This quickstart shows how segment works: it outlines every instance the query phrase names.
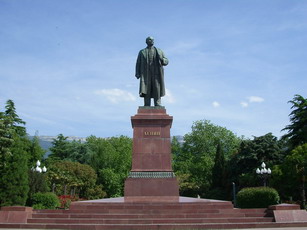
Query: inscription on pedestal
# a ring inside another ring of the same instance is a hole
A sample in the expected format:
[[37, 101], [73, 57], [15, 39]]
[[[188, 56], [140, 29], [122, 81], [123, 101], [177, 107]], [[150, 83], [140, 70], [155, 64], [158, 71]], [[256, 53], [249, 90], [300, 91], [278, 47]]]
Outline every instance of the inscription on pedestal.
[[157, 131], [145, 131], [144, 134], [146, 136], [160, 136], [161, 134], [161, 132]]

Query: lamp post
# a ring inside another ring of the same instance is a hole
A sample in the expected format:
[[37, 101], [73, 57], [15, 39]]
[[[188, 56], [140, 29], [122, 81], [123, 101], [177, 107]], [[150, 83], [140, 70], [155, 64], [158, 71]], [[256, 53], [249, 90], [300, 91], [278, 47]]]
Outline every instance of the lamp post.
[[30, 171], [29, 172], [29, 181], [30, 191], [30, 195], [31, 197], [34, 193], [41, 192], [47, 192], [48, 190], [45, 180], [45, 175], [43, 174], [47, 172], [47, 168], [45, 166], [43, 167], [39, 167], [41, 166], [41, 162], [38, 160], [37, 159], [36, 166], [32, 167]]
[[40, 167], [41, 163], [39, 160], [36, 162], [36, 168], [32, 170], [38, 172], [38, 173], [42, 173], [43, 172], [44, 174], [47, 170], [48, 169], [44, 166], [43, 168]]
[[269, 167], [267, 170], [266, 165], [264, 162], [262, 162], [261, 167], [261, 169], [257, 168], [256, 172], [263, 180], [264, 187], [268, 186], [267, 185], [267, 180], [271, 174], [271, 170]]

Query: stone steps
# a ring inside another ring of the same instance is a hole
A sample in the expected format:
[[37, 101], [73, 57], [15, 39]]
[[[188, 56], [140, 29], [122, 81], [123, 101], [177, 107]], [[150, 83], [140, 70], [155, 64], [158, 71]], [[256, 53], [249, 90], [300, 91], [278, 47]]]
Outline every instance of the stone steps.
[[190, 213], [184, 214], [84, 214], [76, 214], [70, 213], [64, 214], [66, 213], [60, 214], [52, 213], [46, 214], [48, 213], [37, 213], [32, 215], [32, 218], [83, 218], [94, 218], [92, 219], [107, 218], [112, 219], [117, 218], [128, 219], [132, 218], [137, 219], [160, 218], [217, 218], [238, 217], [263, 217], [263, 214], [253, 214], [235, 213], [231, 213], [227, 214], [223, 213], [198, 214], [188, 214]]
[[223, 227], [232, 228], [238, 224], [245, 223], [240, 226], [250, 226], [260, 224], [274, 223], [273, 217], [266, 217], [266, 209], [234, 209], [232, 203], [227, 201], [208, 201], [204, 202], [187, 202], [165, 203], [151, 203], [99, 202], [76, 202], [72, 204], [69, 210], [37, 210], [32, 214], [32, 218], [28, 219], [28, 225], [33, 227], [33, 224], [40, 224], [48, 228], [79, 229], [162, 229], [184, 229], [225, 228]]
[[294, 227], [306, 227], [306, 223], [273, 223], [275, 222], [267, 223], [261, 223], [257, 222], [257, 223], [214, 223], [192, 224], [194, 223], [188, 224], [143, 224], [139, 225], [135, 224], [127, 224], [123, 225], [119, 224], [105, 224], [101, 225], [95, 224], [40, 224], [42, 223], [36, 224], [0, 224], [0, 228], [33, 229], [69, 229], [92, 230], [104, 230], [108, 229], [121, 230], [154, 230], [158, 229], [161, 230], [166, 229], [164, 230], [173, 229], [171, 230], [178, 229], [183, 229], [187, 230], [196, 229], [231, 229], [254, 228], [282, 228], [289, 227], [287, 228]]
[[[3, 209], [2, 217], [8, 221], [0, 223], [0, 228], [45, 229], [80, 229], [84, 230], [125, 229], [143, 230], [160, 229], [228, 229], [251, 228], [266, 228], [289, 227], [307, 227], [307, 222], [283, 223], [276, 223], [273, 216], [272, 212], [267, 212], [267, 209], [241, 209], [233, 208], [231, 202], [225, 201], [214, 201], [202, 199], [193, 199], [181, 198], [180, 202], [158, 203], [132, 203], [126, 202], [122, 199], [117, 198], [115, 199], [106, 199], [88, 202], [74, 202], [69, 210], [33, 210], [29, 208], [8, 207]], [[19, 215], [19, 211], [21, 213], [27, 212], [29, 217], [22, 217], [23, 222], [8, 222], [15, 219], [5, 215]]]
[[66, 218], [68, 219], [60, 218], [36, 218], [28, 219], [28, 223], [57, 224], [65, 223], [68, 224], [168, 224], [182, 224], [182, 223], [186, 224], [191, 223], [195, 224], [208, 223], [239, 223], [243, 222], [247, 223], [254, 222], [273, 222], [273, 218], [271, 217], [262, 218], [256, 217], [253, 218], [251, 217], [248, 218], [244, 217], [239, 218], [237, 217], [235, 218], [126, 218], [105, 218], [101, 219], [85, 218]]

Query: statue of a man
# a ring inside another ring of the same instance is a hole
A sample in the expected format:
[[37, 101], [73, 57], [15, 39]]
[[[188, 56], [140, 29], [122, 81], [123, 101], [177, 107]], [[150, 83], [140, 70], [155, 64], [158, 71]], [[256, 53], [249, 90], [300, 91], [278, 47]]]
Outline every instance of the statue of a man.
[[163, 66], [166, 66], [168, 63], [168, 59], [164, 55], [163, 51], [159, 49], [154, 46], [154, 38], [149, 36], [146, 40], [147, 47], [139, 52], [136, 64], [136, 73], [135, 75], [137, 79], [140, 79], [140, 84], [139, 93], [140, 97], [144, 97], [144, 106], [151, 106], [151, 98], [154, 98], [154, 106], [161, 106], [161, 97], [165, 96], [164, 73]]

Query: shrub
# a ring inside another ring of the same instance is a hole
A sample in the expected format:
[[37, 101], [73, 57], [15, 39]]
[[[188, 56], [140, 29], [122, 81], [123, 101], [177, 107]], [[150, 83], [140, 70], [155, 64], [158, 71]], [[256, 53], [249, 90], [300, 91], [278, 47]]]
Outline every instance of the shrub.
[[266, 187], [254, 187], [250, 188], [245, 188], [238, 192], [237, 197], [237, 203], [240, 208], [266, 208], [271, 205], [278, 204], [280, 198], [279, 197], [278, 193], [275, 189]]
[[76, 196], [66, 195], [60, 195], [62, 196], [58, 196], [58, 197], [60, 201], [60, 208], [63, 209], [69, 209], [70, 206], [72, 202], [77, 201], [80, 199]]
[[35, 193], [32, 198], [32, 200], [33, 208], [38, 209], [55, 209], [60, 206], [60, 202], [58, 198], [54, 193], [49, 192], [47, 193]]

